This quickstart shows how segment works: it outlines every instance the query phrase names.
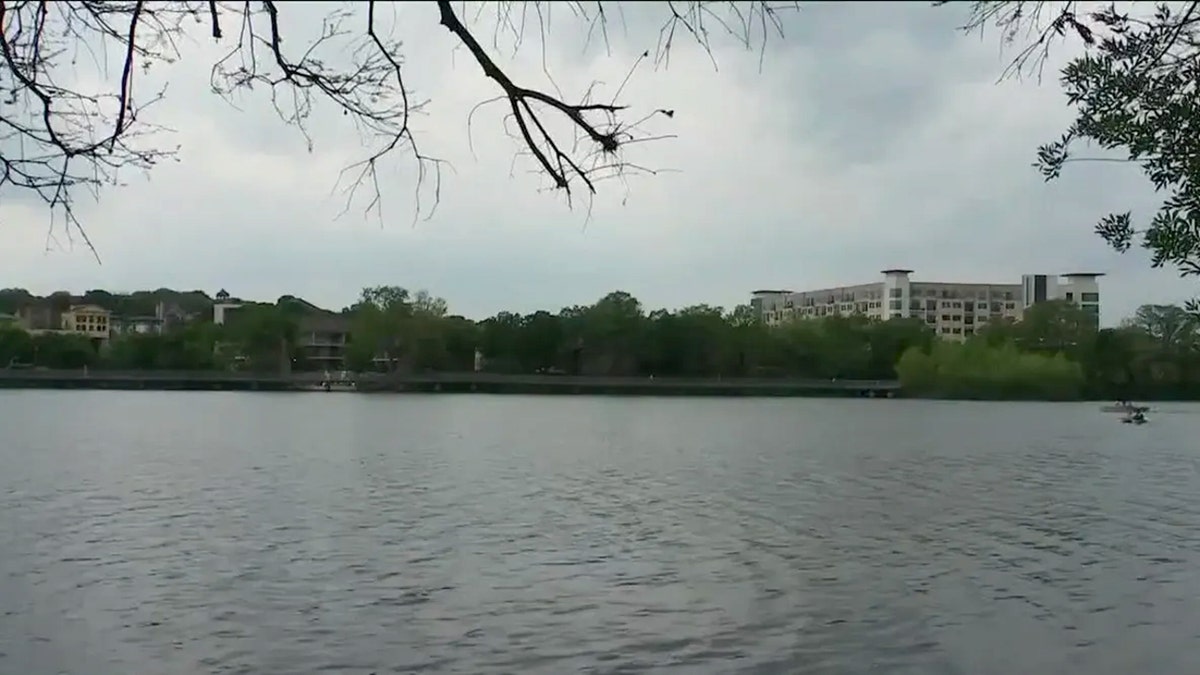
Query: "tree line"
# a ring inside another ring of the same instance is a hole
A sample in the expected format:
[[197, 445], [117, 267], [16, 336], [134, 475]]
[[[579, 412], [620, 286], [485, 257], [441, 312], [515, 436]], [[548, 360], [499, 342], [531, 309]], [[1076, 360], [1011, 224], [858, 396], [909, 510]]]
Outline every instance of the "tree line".
[[[199, 30], [228, 45], [229, 52], [209, 69], [212, 92], [229, 100], [256, 89], [268, 91], [274, 113], [303, 132], [297, 140], [312, 143], [310, 115], [319, 109], [339, 113], [359, 130], [371, 147], [347, 177], [372, 192], [369, 205], [378, 206], [377, 161], [402, 155], [417, 163], [417, 184], [433, 177], [432, 204], [440, 194], [440, 161], [420, 150], [407, 120], [421, 107], [405, 92], [400, 44], [378, 38], [390, 30], [372, 4], [330, 11], [324, 22], [329, 29], [312, 41], [284, 39], [278, 14], [292, 12], [292, 5], [267, 2], [234, 10], [212, 3], [203, 18], [189, 2], [160, 2], [151, 16], [137, 3], [58, 2], [52, 16], [44, 14], [44, 3], [0, 3], [0, 24], [32, 28], [0, 33], [0, 79], [10, 91], [6, 133], [14, 140], [0, 150], [0, 191], [37, 197], [78, 230], [72, 207], [75, 188], [96, 189], [119, 184], [118, 176], [132, 168], [148, 171], [178, 151], [151, 139], [161, 129], [143, 109], [164, 95], [159, 89], [130, 86], [152, 66], [166, 67], [183, 57], [174, 47]], [[1072, 40], [1083, 47], [1058, 73], [1066, 105], [1075, 117], [1061, 135], [1036, 149], [1036, 167], [1048, 181], [1059, 177], [1069, 162], [1128, 162], [1165, 198], [1153, 214], [1120, 212], [1101, 217], [1094, 229], [1120, 252], [1138, 245], [1150, 251], [1153, 266], [1173, 266], [1185, 275], [1200, 275], [1200, 195], [1196, 125], [1200, 112], [1200, 91], [1195, 87], [1200, 53], [1200, 3], [1137, 3], [1123, 7], [1040, 0], [982, 0], [969, 3], [937, 1], [951, 11], [968, 10], [965, 32], [993, 32], [1014, 58], [1002, 75], [1039, 74], [1057, 41]], [[671, 124], [676, 112], [651, 101], [634, 115], [624, 101], [598, 102], [564, 98], [558, 85], [512, 77], [493, 57], [476, 19], [438, 1], [438, 23], [459, 41], [508, 106], [523, 133], [514, 135], [522, 155], [557, 191], [595, 193], [597, 181], [627, 172], [646, 173], [641, 162], [625, 162], [625, 146], [663, 137], [651, 124]], [[660, 36], [689, 36], [706, 52], [721, 34], [748, 48], [764, 49], [768, 41], [783, 37], [785, 20], [800, 3], [748, 2], [681, 2], [660, 10]], [[536, 12], [543, 35], [574, 29], [580, 37], [604, 36], [613, 7], [576, 5], [567, 21], [554, 23]], [[76, 78], [72, 47], [100, 42], [119, 50], [125, 69]], [[523, 31], [526, 3], [500, 2], [493, 31], [522, 43], [511, 18], [518, 13]], [[647, 62], [663, 64], [676, 40], [661, 40]], [[276, 46], [269, 55], [253, 51], [255, 42]], [[548, 120], [558, 117], [568, 131], [558, 130]], [[544, 111], [530, 106], [531, 99], [549, 104]]]
[[[340, 50], [351, 57], [338, 66], [320, 53], [333, 33], [348, 37], [341, 29], [261, 58], [248, 47], [257, 41], [282, 45], [276, 2], [231, 14], [214, 3], [203, 21], [189, 3], [163, 2], [150, 17], [138, 2], [99, 10], [97, 3], [61, 2], [58, 14], [43, 22], [43, 3], [0, 3], [0, 16], [10, 25], [35, 27], [0, 36], [0, 80], [12, 84], [11, 147], [0, 148], [0, 189], [36, 196], [77, 227], [71, 210], [73, 187], [97, 188], [117, 184], [121, 168], [150, 169], [176, 152], [155, 143], [130, 145], [127, 140], [157, 130], [149, 118], [136, 112], [158, 98], [129, 85], [129, 78], [154, 63], [170, 64], [181, 56], [171, 47], [190, 31], [203, 30], [229, 43], [230, 53], [213, 66], [212, 91], [222, 97], [254, 88], [269, 89], [271, 102], [292, 101], [291, 108], [273, 108], [285, 121], [303, 129], [315, 106], [343, 113], [376, 144], [351, 174], [376, 191], [370, 204], [378, 204], [376, 162], [398, 150], [418, 163], [417, 180], [439, 175], [440, 162], [418, 150], [409, 126], [410, 102], [402, 84], [398, 44], [378, 40], [373, 5], [357, 8], [353, 34], [361, 49]], [[1057, 40], [1073, 40], [1083, 47], [1058, 73], [1065, 104], [1075, 116], [1060, 137], [1038, 147], [1035, 165], [1047, 181], [1056, 180], [1070, 163], [1093, 161], [1134, 165], [1164, 199], [1153, 213], [1116, 212], [1099, 218], [1094, 230], [1120, 252], [1137, 245], [1149, 251], [1154, 267], [1171, 266], [1184, 275], [1200, 275], [1200, 135], [1195, 134], [1200, 115], [1200, 3], [1138, 3], [1126, 8], [1020, 0], [985, 0], [969, 3], [935, 2], [956, 11], [970, 7], [964, 31], [990, 30], [1014, 50], [1006, 76], [1040, 71]], [[649, 106], [653, 113], [630, 125], [624, 105], [605, 105], [555, 98], [533, 82], [517, 83], [494, 60], [473, 31], [473, 20], [459, 16], [451, 2], [439, 2], [439, 23], [467, 47], [471, 57], [511, 105], [523, 131], [517, 143], [557, 190], [595, 192], [593, 180], [639, 169], [621, 160], [619, 149], [660, 135], [640, 128], [645, 121], [670, 122], [675, 111]], [[783, 8], [796, 9], [799, 3], [686, 3], [664, 10], [661, 35], [689, 35], [707, 52], [711, 35], [725, 32], [740, 45], [761, 47], [783, 29]], [[47, 85], [51, 81], [92, 82], [67, 73], [79, 64], [61, 47], [95, 42], [98, 31], [124, 51], [126, 68], [114, 79], [102, 73], [98, 92]], [[574, 29], [590, 35], [611, 16], [600, 6], [574, 12]], [[577, 147], [542, 126], [539, 115], [560, 115], [586, 142]], [[328, 26], [340, 26], [350, 15], [340, 9], [327, 16]], [[673, 40], [661, 41], [651, 62], [662, 63]], [[525, 3], [498, 3], [499, 17], [507, 17]], [[548, 113], [536, 113], [528, 105], [529, 96], [550, 104]], [[1140, 344], [1145, 339], [1122, 334], [1102, 338]], [[241, 25], [236, 40], [226, 34], [231, 23]], [[500, 18], [495, 29], [501, 33], [513, 23]], [[1098, 387], [1096, 374], [1088, 371], [1089, 386]], [[571, 24], [557, 23], [554, 32], [573, 29]], [[119, 23], [130, 30], [108, 30]], [[1133, 349], [1143, 361], [1145, 348]]]
[[[702, 304], [675, 310], [647, 310], [633, 295], [614, 291], [592, 304], [524, 314], [505, 311], [478, 322], [450, 313], [445, 301], [424, 291], [413, 293], [396, 286], [367, 287], [353, 306], [323, 315], [338, 317], [349, 333], [343, 367], [355, 371], [467, 371], [475, 368], [477, 351], [487, 372], [518, 374], [539, 373], [650, 377], [795, 377], [833, 379], [899, 379], [907, 392], [918, 395], [963, 398], [1200, 398], [1200, 322], [1194, 314], [1174, 305], [1145, 305], [1118, 328], [1096, 330], [1093, 316], [1066, 302], [1046, 302], [1031, 306], [1021, 322], [994, 322], [962, 343], [943, 341], [920, 319], [877, 320], [861, 316], [832, 316], [768, 326], [746, 304], [729, 310]], [[188, 297], [202, 313], [191, 321], [159, 334], [115, 334], [102, 349], [82, 336], [58, 333], [33, 335], [15, 326], [0, 327], [0, 365], [57, 368], [303, 370], [327, 366], [309, 360], [300, 335], [301, 319], [319, 309], [288, 295], [273, 303], [249, 303], [220, 327], [212, 322], [211, 301], [202, 294], [155, 291], [145, 298]], [[85, 298], [107, 308], [131, 307], [133, 296], [92, 292]], [[19, 293], [0, 290], [0, 313], [12, 310]]]

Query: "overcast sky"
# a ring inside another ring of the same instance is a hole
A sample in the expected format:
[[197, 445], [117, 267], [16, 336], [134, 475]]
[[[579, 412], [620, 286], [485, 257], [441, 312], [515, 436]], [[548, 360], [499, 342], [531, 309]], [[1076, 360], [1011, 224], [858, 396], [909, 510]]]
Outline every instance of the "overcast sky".
[[[1155, 197], [1136, 171], [1116, 165], [1074, 165], [1063, 179], [1046, 185], [1031, 164], [1037, 144], [1059, 135], [1071, 118], [1055, 80], [995, 83], [1006, 61], [994, 35], [982, 38], [957, 32], [968, 4], [935, 9], [915, 4], [816, 3], [785, 19], [786, 38], [769, 42], [763, 59], [729, 39], [712, 38], [718, 69], [695, 43], [679, 40], [667, 69], [640, 68], [622, 91], [634, 118], [659, 107], [676, 110], [652, 129], [679, 137], [629, 149], [628, 160], [670, 172], [601, 184], [589, 216], [580, 202], [572, 209], [520, 160], [512, 171], [516, 143], [503, 133], [501, 107], [486, 107], [476, 114], [468, 143], [467, 116], [474, 104], [497, 95], [497, 88], [439, 24], [431, 3], [396, 5], [409, 80], [418, 97], [432, 101], [415, 125], [422, 150], [449, 162], [434, 218], [413, 224], [414, 166], [406, 156], [395, 157], [383, 180], [383, 222], [356, 209], [338, 219], [345, 200], [332, 191], [340, 169], [366, 151], [343, 118], [321, 115], [311, 153], [300, 134], [280, 123], [262, 91], [232, 107], [209, 92], [209, 67], [228, 45], [213, 45], [204, 25], [197, 26], [179, 64], [144, 77], [170, 79], [168, 99], [148, 114], [173, 130], [160, 143], [181, 146], [179, 159], [79, 207], [79, 214], [103, 259], [99, 266], [84, 247], [46, 249], [47, 215], [37, 204], [5, 193], [0, 208], [0, 286], [22, 286], [36, 291], [172, 287], [271, 300], [288, 292], [335, 309], [351, 304], [362, 286], [392, 283], [445, 296], [452, 310], [478, 319], [504, 309], [523, 311], [592, 302], [613, 289], [630, 291], [649, 307], [743, 303], [752, 289], [770, 287], [801, 289], [875, 281], [884, 267], [911, 267], [915, 280], [1017, 283], [1021, 274], [1103, 270], [1103, 321], [1114, 324], [1143, 302], [1180, 302], [1198, 289], [1171, 271], [1150, 271], [1145, 253], [1115, 254], [1091, 231], [1095, 220], [1112, 209], [1151, 214]], [[544, 49], [547, 70], [570, 97], [594, 82], [610, 97], [640, 53], [653, 47], [664, 6], [645, 4], [610, 20], [608, 53], [597, 40], [585, 51], [587, 29], [563, 11], [553, 14]], [[537, 31], [529, 31], [514, 58], [511, 38], [493, 41], [486, 16], [476, 22], [485, 46], [518, 83], [550, 90]], [[295, 49], [322, 11], [315, 3], [282, 4]]]

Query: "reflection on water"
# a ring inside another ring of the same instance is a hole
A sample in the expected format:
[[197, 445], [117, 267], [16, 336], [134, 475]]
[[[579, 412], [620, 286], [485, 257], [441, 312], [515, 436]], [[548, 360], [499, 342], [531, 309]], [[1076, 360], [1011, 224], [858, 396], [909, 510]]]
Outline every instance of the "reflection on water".
[[1087, 405], [982, 404], [899, 401], [733, 400], [67, 392], [1, 392], [0, 417], [0, 672], [21, 674], [510, 672], [515, 673], [626, 673], [667, 669], [703, 673], [1200, 673], [1200, 485], [1195, 438], [1200, 407], [1176, 406], [1136, 429]]

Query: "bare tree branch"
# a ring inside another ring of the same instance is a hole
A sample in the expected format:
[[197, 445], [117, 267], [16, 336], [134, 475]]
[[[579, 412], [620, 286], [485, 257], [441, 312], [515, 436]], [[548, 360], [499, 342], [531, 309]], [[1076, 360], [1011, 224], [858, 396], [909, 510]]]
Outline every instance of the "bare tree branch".
[[[1001, 80], [1033, 73], [1040, 82], [1052, 48], [1056, 42], [1075, 36], [1088, 48], [1106, 45], [1106, 40], [1131, 30], [1158, 28], [1151, 19], [1135, 16], [1129, 11], [1119, 11], [1115, 3], [1089, 12], [1078, 1], [1052, 2], [1045, 0], [978, 0], [971, 3], [971, 15], [962, 30], [984, 32], [990, 29], [998, 30], [1004, 46], [1018, 45], [1019, 49], [1001, 75]], [[1161, 49], [1141, 55], [1129, 65], [1136, 71], [1149, 71], [1165, 63], [1176, 65], [1177, 55], [1171, 53], [1178, 47], [1196, 49], [1189, 29], [1200, 17], [1196, 2], [1181, 2], [1182, 9], [1171, 23], [1168, 34], [1157, 36]], [[1150, 3], [1130, 2], [1130, 11], [1149, 11], [1155, 7]], [[937, 0], [933, 6], [951, 5], [949, 0]]]
[[[142, 0], [0, 0], [0, 194], [33, 193], [45, 203], [51, 215], [65, 218], [68, 235], [79, 235], [95, 251], [75, 216], [74, 192], [82, 188], [98, 198], [103, 187], [120, 184], [120, 176], [131, 169], [146, 172], [165, 159], [176, 157], [177, 148], [157, 147], [154, 136], [166, 130], [147, 121], [146, 112], [164, 93], [138, 91], [138, 70], [178, 61], [177, 41], [198, 23], [217, 41], [229, 40], [229, 51], [211, 68], [211, 89], [233, 106], [235, 94], [265, 89], [280, 120], [298, 129], [312, 150], [311, 116], [319, 105], [339, 112], [354, 125], [370, 149], [366, 158], [346, 168], [339, 177], [348, 210], [362, 187], [370, 191], [366, 209], [381, 216], [380, 164], [400, 152], [416, 162], [416, 216], [431, 217], [440, 201], [442, 161], [419, 150], [410, 120], [426, 106], [407, 86], [400, 43], [385, 38], [377, 17], [380, 4], [370, 0], [328, 12], [315, 39], [294, 50], [281, 16], [297, 4], [262, 1], [146, 2]], [[666, 66], [678, 32], [689, 35], [712, 57], [711, 35], [717, 30], [747, 48], [782, 33], [781, 12], [799, 3], [743, 2], [668, 2], [656, 49], [644, 51], [608, 102], [595, 100], [595, 82], [576, 97], [567, 97], [551, 75], [545, 54], [546, 35], [565, 26], [552, 23], [552, 9], [584, 28], [588, 43], [595, 37], [608, 45], [610, 16], [624, 18], [620, 2], [496, 2], [494, 46], [500, 33], [511, 33], [519, 50], [529, 25], [535, 22], [542, 45], [542, 71], [553, 92], [514, 80], [487, 50], [450, 1], [437, 1], [439, 23], [449, 31], [500, 91], [494, 100], [507, 102], [506, 126], [552, 187], [571, 196], [576, 185], [593, 195], [600, 180], [656, 171], [621, 158], [623, 147], [672, 137], [640, 129], [654, 117], [673, 118], [675, 110], [652, 106], [635, 115], [619, 99], [637, 68], [646, 61]], [[77, 51], [90, 52], [102, 72], [106, 53], [121, 53], [120, 76], [109, 93], [88, 93], [66, 82]], [[335, 64], [320, 54], [335, 43], [349, 41], [349, 58]], [[422, 203], [422, 187], [433, 177], [433, 201], [426, 215]]]
[[[1095, 41], [1091, 28], [1078, 20], [1078, 2], [1072, 1], [1051, 3], [1044, 0], [1020, 0], [988, 1], [973, 2], [970, 18], [961, 30], [982, 32], [992, 26], [999, 31], [1003, 45], [1020, 44], [1019, 50], [1001, 75], [1001, 80], [1033, 72], [1040, 82], [1052, 46], [1056, 38], [1063, 38], [1068, 31], [1072, 31], [1089, 44]], [[939, 6], [950, 4], [949, 0], [940, 0], [932, 4]]]
[[[186, 9], [173, 7], [146, 9], [143, 2], [54, 2], [25, 0], [0, 4], [0, 192], [33, 192], [65, 220], [67, 235], [78, 234], [93, 253], [97, 252], [75, 218], [73, 192], [81, 187], [97, 194], [100, 186], [117, 182], [120, 169], [148, 170], [174, 151], [138, 147], [139, 139], [156, 128], [137, 121], [144, 110], [161, 99], [161, 91], [137, 105], [132, 96], [134, 64], [137, 59], [168, 59], [171, 55], [160, 40], [138, 40], [139, 28], [165, 36], [176, 31]], [[115, 42], [125, 54], [119, 88], [116, 94], [88, 95], [59, 82], [55, 64], [68, 51], [76, 48], [85, 35], [103, 49]]]

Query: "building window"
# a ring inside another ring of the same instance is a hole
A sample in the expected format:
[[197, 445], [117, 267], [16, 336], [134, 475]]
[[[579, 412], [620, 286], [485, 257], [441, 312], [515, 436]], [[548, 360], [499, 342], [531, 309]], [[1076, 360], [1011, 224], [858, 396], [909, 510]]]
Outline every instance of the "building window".
[[1099, 303], [1099, 293], [1090, 293], [1086, 292], [1081, 294], [1081, 301], [1087, 303]]
[[1072, 292], [1066, 292], [1065, 295], [1065, 299], [1068, 301], [1072, 301], [1074, 300]]
[[902, 289], [897, 287], [898, 288], [889, 288], [889, 297], [894, 298], [898, 298], [902, 297]]
[[894, 310], [900, 310], [902, 307], [902, 300], [889, 300], [889, 309]]

